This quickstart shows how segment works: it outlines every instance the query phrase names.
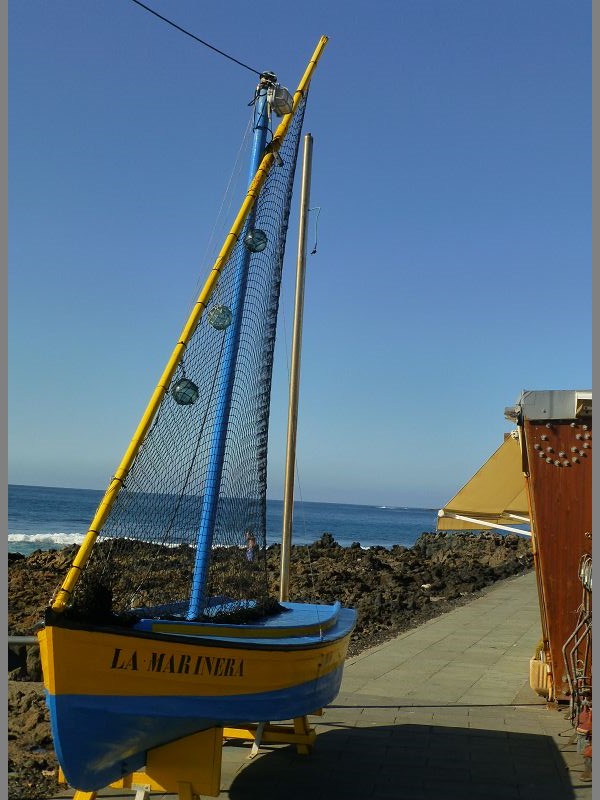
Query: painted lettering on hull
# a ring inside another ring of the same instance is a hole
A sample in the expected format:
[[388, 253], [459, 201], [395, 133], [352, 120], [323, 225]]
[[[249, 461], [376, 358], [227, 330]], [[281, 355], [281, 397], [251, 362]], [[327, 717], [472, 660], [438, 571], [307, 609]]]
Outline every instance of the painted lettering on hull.
[[218, 678], [244, 677], [244, 660], [230, 657], [178, 654], [162, 652], [152, 652], [148, 658], [138, 656], [137, 651], [114, 648], [110, 669], [117, 669], [196, 676], [208, 676]]
[[115, 648], [111, 665], [111, 669], [138, 670], [138, 663], [136, 651], [124, 651], [120, 648]]

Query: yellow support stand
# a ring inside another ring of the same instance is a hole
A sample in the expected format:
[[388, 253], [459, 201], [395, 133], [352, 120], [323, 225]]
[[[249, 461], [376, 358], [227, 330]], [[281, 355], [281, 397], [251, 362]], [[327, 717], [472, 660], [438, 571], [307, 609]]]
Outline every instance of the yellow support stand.
[[[128, 775], [110, 784], [110, 788], [121, 788], [136, 790], [135, 800], [147, 800], [150, 791], [177, 794], [180, 800], [194, 800], [202, 795], [217, 797], [220, 793], [221, 762], [223, 735], [223, 728], [215, 727], [148, 751], [145, 769]], [[76, 790], [72, 800], [96, 800], [97, 792], [91, 791]], [[59, 782], [65, 782], [63, 772], [59, 769]]]
[[213, 797], [218, 796], [220, 791], [221, 763], [223, 728], [215, 727], [148, 751], [145, 769], [140, 772], [135, 772], [121, 780], [111, 784], [111, 788], [132, 788], [136, 790], [136, 800], [146, 800], [148, 793], [153, 791], [177, 794], [180, 800], [191, 800], [202, 795]]
[[[223, 728], [223, 739], [239, 739], [253, 742], [249, 758], [253, 757], [257, 754], [261, 744], [295, 744], [299, 754], [308, 756], [316, 738], [315, 728], [310, 727], [307, 715], [293, 719], [293, 726], [267, 723], [251, 724], [243, 727], [229, 728]], [[322, 715], [322, 709], [311, 713], [315, 715]]]
[[[239, 739], [252, 742], [249, 758], [254, 758], [262, 744], [295, 744], [299, 754], [309, 755], [316, 738], [315, 729], [310, 726], [307, 715], [293, 719], [293, 725], [262, 723], [233, 728], [215, 727], [148, 751], [146, 765], [143, 771], [132, 773], [110, 784], [111, 788], [132, 789], [136, 791], [135, 800], [147, 800], [150, 791], [177, 794], [179, 800], [197, 800], [203, 795], [214, 797], [219, 796], [222, 760], [222, 747], [224, 740]], [[97, 793], [76, 789], [72, 800], [96, 800]], [[63, 772], [59, 768], [58, 783], [66, 783]], [[313, 714], [320, 715], [323, 710], [316, 710]]]

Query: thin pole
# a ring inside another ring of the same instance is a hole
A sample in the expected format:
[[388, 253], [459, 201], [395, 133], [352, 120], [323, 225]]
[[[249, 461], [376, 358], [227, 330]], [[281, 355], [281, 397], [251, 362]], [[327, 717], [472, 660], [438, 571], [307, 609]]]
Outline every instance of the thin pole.
[[288, 419], [286, 464], [285, 472], [280, 589], [280, 601], [289, 600], [289, 581], [295, 469], [298, 408], [303, 315], [308, 218], [310, 194], [313, 136], [308, 132], [304, 139], [304, 149], [297, 262], [295, 306], [292, 345]]
[[310, 84], [311, 78], [329, 38], [322, 35], [295, 92], [292, 111], [283, 117], [264, 156], [238, 213], [203, 288], [200, 293], [144, 412], [136, 430], [105, 492], [83, 541], [64, 580], [50, 602], [53, 612], [63, 613], [71, 599], [74, 589], [90, 556], [96, 539], [110, 513], [111, 509], [150, 428], [164, 396], [168, 390], [173, 376], [198, 325], [224, 267], [238, 239], [263, 185], [276, 159], [276, 155], [286, 135], [292, 119]]
[[464, 521], [491, 528], [529, 536], [533, 534], [529, 531], [486, 521], [479, 519], [451, 512], [445, 512], [442, 514], [438, 511], [438, 515], [445, 517], [449, 517], [460, 521]]

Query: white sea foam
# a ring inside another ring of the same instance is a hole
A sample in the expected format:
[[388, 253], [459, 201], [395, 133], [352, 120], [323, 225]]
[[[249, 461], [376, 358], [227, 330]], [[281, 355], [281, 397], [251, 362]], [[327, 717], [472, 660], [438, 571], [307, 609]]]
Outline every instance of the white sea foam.
[[12, 533], [8, 533], [8, 541], [15, 543], [54, 545], [64, 547], [73, 544], [80, 544], [84, 538], [83, 534], [56, 532], [58, 533], [42, 533], [34, 534]]
[[[85, 534], [71, 533], [39, 533], [35, 534], [15, 533], [9, 533], [7, 538], [9, 543], [31, 545], [40, 545], [44, 549], [55, 547], [64, 547], [74, 544], [81, 544], [85, 538]], [[158, 539], [155, 540], [149, 539], [148, 544], [160, 545], [172, 548], [176, 548], [180, 546], [180, 542], [168, 543], [163, 542]], [[245, 545], [229, 545], [241, 550], [245, 550]], [[212, 548], [217, 549], [223, 545], [213, 543]], [[129, 540], [129, 537], [124, 537], [125, 540]], [[138, 541], [135, 538], [131, 541]]]

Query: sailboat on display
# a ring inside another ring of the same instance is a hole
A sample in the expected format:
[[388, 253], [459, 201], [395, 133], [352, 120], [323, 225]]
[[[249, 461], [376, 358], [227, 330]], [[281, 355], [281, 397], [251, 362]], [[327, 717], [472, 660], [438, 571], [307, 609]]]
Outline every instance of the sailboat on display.
[[[86, 797], [138, 770], [158, 771], [186, 759], [186, 743], [192, 742], [195, 762], [205, 746], [214, 762], [226, 726], [299, 719], [331, 702], [339, 692], [344, 661], [357, 614], [338, 604], [290, 603], [284, 561], [279, 599], [269, 596], [266, 554], [266, 493], [267, 439], [273, 354], [281, 274], [295, 169], [309, 84], [328, 37], [321, 38], [293, 97], [268, 72], [261, 75], [253, 103], [254, 126], [249, 187], [238, 214], [176, 344], [135, 433], [109, 485], [66, 577], [52, 598], [39, 637], [45, 689], [56, 753], [66, 781]], [[272, 113], [282, 118], [269, 142]], [[281, 549], [289, 559], [289, 541]]]

